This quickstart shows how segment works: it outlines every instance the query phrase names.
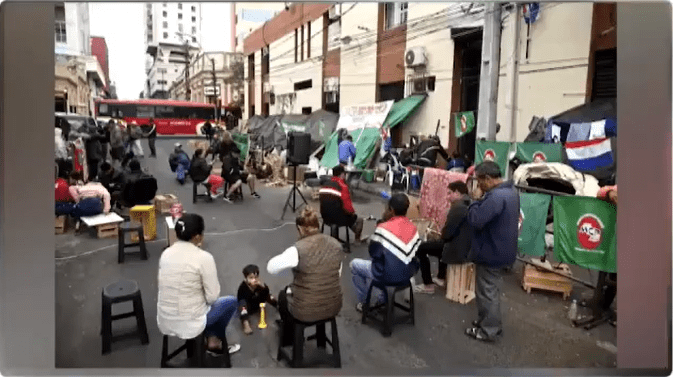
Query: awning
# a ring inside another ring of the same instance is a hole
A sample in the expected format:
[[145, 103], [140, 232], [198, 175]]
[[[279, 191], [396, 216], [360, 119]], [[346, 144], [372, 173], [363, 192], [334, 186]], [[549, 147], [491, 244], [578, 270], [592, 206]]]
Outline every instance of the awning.
[[383, 125], [385, 127], [392, 128], [405, 121], [408, 117], [412, 115], [420, 105], [426, 98], [428, 94], [416, 94], [418, 95], [413, 95], [394, 103]]
[[[371, 156], [372, 154], [376, 152], [375, 148], [378, 141], [381, 138], [379, 128], [366, 128], [356, 130], [350, 133], [356, 143], [356, 155], [353, 163], [357, 168], [364, 169], [367, 161]], [[334, 132], [329, 140], [325, 143], [325, 151], [319, 165], [328, 168], [332, 168], [339, 164], [338, 149], [338, 133]]]

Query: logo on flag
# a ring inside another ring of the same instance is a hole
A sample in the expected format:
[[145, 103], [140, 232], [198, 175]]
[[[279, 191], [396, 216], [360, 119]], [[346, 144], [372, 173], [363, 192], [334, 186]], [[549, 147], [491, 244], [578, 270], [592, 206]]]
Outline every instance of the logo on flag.
[[463, 114], [460, 121], [461, 123], [461, 131], [464, 133], [468, 132], [467, 131], [467, 118], [465, 114]]
[[588, 250], [594, 250], [599, 247], [603, 239], [602, 233], [603, 233], [604, 226], [601, 220], [596, 216], [592, 214], [587, 214], [579, 218], [577, 225], [577, 237], [578, 241], [582, 247]]
[[521, 234], [523, 223], [525, 219], [525, 217], [524, 213], [522, 209], [520, 209], [520, 213], [518, 223], [518, 228], [519, 236], [521, 236]]
[[483, 159], [485, 161], [495, 161], [495, 160], [497, 156], [494, 150], [492, 149], [488, 149], [484, 152]]
[[536, 151], [533, 156], [533, 162], [537, 163], [540, 162], [545, 162], [547, 161], [547, 157], [546, 156], [543, 152], [539, 151]]

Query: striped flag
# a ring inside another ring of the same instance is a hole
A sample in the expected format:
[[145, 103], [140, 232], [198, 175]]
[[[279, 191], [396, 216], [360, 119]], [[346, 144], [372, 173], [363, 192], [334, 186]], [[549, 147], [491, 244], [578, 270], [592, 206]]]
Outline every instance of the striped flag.
[[565, 146], [568, 162], [574, 169], [580, 172], [588, 172], [597, 170], [597, 169], [611, 166], [614, 162], [610, 139], [605, 138], [595, 140], [572, 142], [567, 142]]

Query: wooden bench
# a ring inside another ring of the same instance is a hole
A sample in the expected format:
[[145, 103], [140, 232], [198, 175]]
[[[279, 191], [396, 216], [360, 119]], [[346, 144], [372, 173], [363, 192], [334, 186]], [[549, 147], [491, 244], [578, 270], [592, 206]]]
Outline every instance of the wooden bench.
[[467, 264], [451, 265], [447, 266], [446, 289], [447, 289], [446, 298], [450, 300], [464, 305], [475, 299], [476, 271], [474, 263], [467, 263]]
[[123, 223], [124, 219], [114, 212], [111, 212], [106, 215], [104, 214], [88, 217], [82, 217], [81, 219], [84, 224], [88, 227], [95, 227], [97, 230], [97, 238], [116, 238], [118, 235], [118, 230], [119, 224]]

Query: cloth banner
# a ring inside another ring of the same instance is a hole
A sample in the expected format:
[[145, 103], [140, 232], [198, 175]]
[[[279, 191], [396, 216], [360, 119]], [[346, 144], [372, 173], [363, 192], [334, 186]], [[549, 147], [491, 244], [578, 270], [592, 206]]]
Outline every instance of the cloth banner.
[[451, 182], [458, 181], [467, 182], [467, 174], [447, 171], [442, 169], [428, 168], [424, 168], [423, 180], [421, 188], [420, 211], [421, 218], [431, 219], [436, 223], [439, 229], [443, 229], [450, 206], [448, 199], [448, 186]]
[[579, 172], [592, 172], [602, 168], [606, 168], [614, 164], [611, 142], [609, 138], [586, 141], [566, 142], [565, 147], [569, 165]]
[[232, 133], [231, 136], [237, 146], [241, 152], [240, 157], [241, 162], [245, 162], [248, 154], [249, 146], [249, 136], [246, 134]]
[[[341, 109], [339, 118], [336, 129], [338, 130], [344, 128], [350, 133], [354, 132], [355, 130], [367, 128], [380, 128], [384, 123], [393, 105], [394, 101], [386, 101], [373, 104], [348, 106]], [[356, 139], [354, 135], [354, 140]]]
[[524, 143], [516, 143], [516, 157], [524, 163], [543, 162], [563, 162], [562, 145], [560, 144], [555, 144], [531, 142]]
[[551, 195], [532, 193], [520, 193], [520, 207], [519, 228], [518, 247], [519, 251], [527, 255], [538, 257], [545, 255], [546, 244], [545, 242], [546, 224], [546, 220], [551, 199]]
[[490, 160], [495, 162], [499, 165], [503, 179], [506, 175], [509, 158], [509, 152], [512, 144], [508, 142], [486, 141], [478, 140], [476, 143], [475, 166], [486, 160]]
[[556, 259], [560, 262], [573, 264], [586, 268], [611, 273], [615, 273], [617, 269], [616, 260], [616, 208], [611, 204], [595, 198], [572, 196], [568, 197], [554, 197], [553, 201], [554, 223], [554, 252]]
[[454, 120], [456, 138], [459, 138], [469, 133], [473, 130], [475, 125], [475, 121], [474, 112], [470, 111], [466, 112], [455, 113], [455, 122]]

